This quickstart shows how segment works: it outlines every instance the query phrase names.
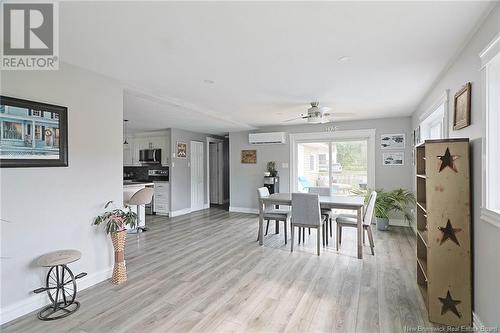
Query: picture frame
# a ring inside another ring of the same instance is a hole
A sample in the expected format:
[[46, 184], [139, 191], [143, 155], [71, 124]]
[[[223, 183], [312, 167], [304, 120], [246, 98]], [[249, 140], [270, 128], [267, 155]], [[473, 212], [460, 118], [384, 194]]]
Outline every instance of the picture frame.
[[467, 82], [454, 96], [453, 130], [459, 130], [464, 128], [470, 126], [471, 122], [471, 83]]
[[176, 141], [176, 157], [179, 159], [187, 159], [187, 143], [178, 141], [177, 143]]
[[48, 167], [68, 167], [68, 112], [67, 107], [17, 98], [1, 95], [0, 100], [0, 168]]
[[404, 151], [399, 151], [401, 152], [384, 152], [382, 155], [382, 162], [384, 166], [404, 166], [405, 162], [405, 156]]
[[385, 150], [388, 149], [403, 149], [405, 148], [406, 140], [404, 132], [399, 134], [382, 134], [380, 140], [380, 147]]
[[241, 163], [244, 164], [256, 164], [257, 162], [257, 150], [241, 150]]

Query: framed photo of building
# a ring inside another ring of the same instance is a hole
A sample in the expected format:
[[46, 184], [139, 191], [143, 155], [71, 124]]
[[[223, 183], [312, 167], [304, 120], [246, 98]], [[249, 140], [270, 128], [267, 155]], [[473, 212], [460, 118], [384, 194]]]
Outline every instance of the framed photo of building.
[[469, 81], [465, 86], [456, 93], [454, 97], [454, 110], [453, 129], [458, 130], [466, 127], [471, 124], [471, 84]]
[[241, 153], [241, 163], [244, 164], [256, 164], [257, 162], [257, 150], [242, 150]]
[[62, 106], [48, 104], [4, 96], [0, 96], [0, 167], [6, 168], [23, 167], [68, 167], [68, 143], [67, 108]]
[[381, 149], [401, 149], [405, 148], [405, 134], [382, 134], [381, 137]]
[[187, 157], [187, 143], [181, 142], [177, 142], [176, 145], [176, 157], [179, 159], [186, 159]]

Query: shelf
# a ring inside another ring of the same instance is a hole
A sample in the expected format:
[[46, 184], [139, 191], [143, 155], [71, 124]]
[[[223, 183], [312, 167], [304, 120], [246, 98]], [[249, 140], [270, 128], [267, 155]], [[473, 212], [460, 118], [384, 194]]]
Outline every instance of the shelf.
[[426, 207], [426, 203], [424, 202], [417, 202], [417, 206], [421, 208], [424, 212], [425, 213], [427, 213]]
[[426, 175], [424, 174], [418, 174], [416, 175], [418, 178], [425, 179], [426, 179]]
[[427, 264], [426, 260], [421, 258], [417, 258], [418, 267], [419, 267], [424, 277], [426, 282], [428, 281], [427, 274]]
[[427, 309], [428, 307], [428, 296], [427, 285], [425, 285], [417, 284], [422, 295], [424, 303], [426, 307]]
[[426, 247], [428, 247], [428, 234], [427, 230], [417, 230], [417, 233], [418, 235], [421, 239]]

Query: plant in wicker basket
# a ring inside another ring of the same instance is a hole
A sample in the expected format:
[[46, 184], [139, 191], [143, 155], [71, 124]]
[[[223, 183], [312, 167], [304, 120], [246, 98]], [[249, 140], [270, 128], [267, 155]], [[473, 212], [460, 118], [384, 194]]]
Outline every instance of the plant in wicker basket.
[[[126, 226], [135, 227], [137, 222], [137, 214], [131, 210], [129, 206], [126, 206], [125, 209], [118, 209], [116, 208], [105, 212], [95, 218], [93, 224], [98, 225], [105, 223], [105, 229], [106, 233], [111, 235], [115, 256], [115, 262], [113, 270], [112, 283], [117, 284], [124, 283], [127, 279], [126, 269], [124, 257], [124, 251], [126, 235]], [[107, 209], [114, 201], [109, 201], [104, 208]]]

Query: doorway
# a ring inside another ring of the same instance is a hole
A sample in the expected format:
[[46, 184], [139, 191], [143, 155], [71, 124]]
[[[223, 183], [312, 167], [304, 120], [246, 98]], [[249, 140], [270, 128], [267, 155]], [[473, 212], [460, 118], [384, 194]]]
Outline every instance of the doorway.
[[204, 209], [204, 182], [203, 165], [204, 155], [203, 151], [204, 147], [202, 142], [195, 141], [191, 141], [190, 144], [191, 152], [190, 156], [191, 170], [191, 211], [195, 211], [199, 210]]
[[218, 205], [222, 205], [224, 202], [224, 144], [223, 140], [212, 138], [207, 138], [207, 149], [208, 153], [207, 162], [207, 185], [206, 192], [211, 206]]

